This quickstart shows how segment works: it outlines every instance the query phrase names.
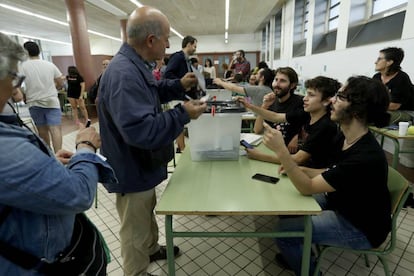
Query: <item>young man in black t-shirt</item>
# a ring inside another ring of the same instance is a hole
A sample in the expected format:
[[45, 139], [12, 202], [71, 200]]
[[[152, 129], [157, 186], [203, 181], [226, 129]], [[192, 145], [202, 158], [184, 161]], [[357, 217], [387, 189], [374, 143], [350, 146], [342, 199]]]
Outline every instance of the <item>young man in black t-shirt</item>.
[[[282, 113], [271, 112], [262, 108], [250, 105], [247, 102], [245, 106], [269, 121], [278, 123], [287, 122], [292, 125], [301, 126], [302, 131], [301, 133], [303, 144], [297, 152], [291, 156], [297, 164], [315, 168], [323, 168], [329, 165], [332, 160], [332, 150], [334, 138], [337, 134], [337, 125], [330, 120], [329, 106], [331, 97], [333, 97], [340, 87], [340, 83], [330, 78], [320, 76], [305, 82], [305, 86], [307, 90], [306, 96], [303, 99], [304, 110], [295, 110]], [[246, 149], [249, 158], [275, 163], [280, 163], [278, 156], [274, 154], [267, 154], [262, 152], [257, 149]]]

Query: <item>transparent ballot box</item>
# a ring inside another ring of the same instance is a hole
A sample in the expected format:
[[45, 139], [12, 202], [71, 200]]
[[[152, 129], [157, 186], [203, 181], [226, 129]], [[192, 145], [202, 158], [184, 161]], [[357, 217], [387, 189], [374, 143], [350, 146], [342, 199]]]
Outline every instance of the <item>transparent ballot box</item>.
[[242, 113], [246, 110], [240, 107], [239, 105], [231, 101], [223, 102], [208, 102], [208, 106], [207, 113], [203, 113], [197, 120], [193, 120], [188, 124], [190, 152], [193, 161], [222, 160], [237, 160], [239, 157], [239, 148], [241, 128]]

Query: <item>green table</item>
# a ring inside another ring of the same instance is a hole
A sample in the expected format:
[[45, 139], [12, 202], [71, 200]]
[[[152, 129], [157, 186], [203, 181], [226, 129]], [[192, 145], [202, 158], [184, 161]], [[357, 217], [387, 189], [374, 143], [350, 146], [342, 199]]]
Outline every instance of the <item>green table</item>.
[[[277, 177], [277, 165], [248, 159], [247, 157], [241, 156], [238, 161], [213, 161], [195, 162], [191, 161], [189, 148], [182, 155], [172, 176], [156, 208], [156, 214], [165, 215], [166, 239], [169, 276], [175, 276], [175, 267], [173, 251], [173, 237], [180, 237], [304, 237], [304, 246], [302, 264], [302, 275], [308, 275], [311, 247], [311, 239], [312, 229], [310, 215], [321, 213], [321, 209], [313, 197], [300, 195], [287, 176], [280, 176], [280, 181], [275, 185], [250, 179], [256, 173], [261, 173]], [[300, 232], [173, 232], [173, 215], [265, 215], [305, 215], [305, 232]]]
[[409, 140], [414, 141], [414, 135], [408, 135], [400, 136], [398, 130], [390, 130], [385, 128], [369, 127], [370, 130], [375, 134], [381, 135], [381, 140], [380, 144], [382, 148], [383, 147], [384, 139], [385, 137], [392, 140], [392, 141], [394, 145], [394, 151], [393, 156], [392, 167], [396, 169], [398, 165], [399, 161], [399, 154], [402, 153], [414, 153], [414, 150], [400, 150], [399, 138], [400, 139], [405, 140]]

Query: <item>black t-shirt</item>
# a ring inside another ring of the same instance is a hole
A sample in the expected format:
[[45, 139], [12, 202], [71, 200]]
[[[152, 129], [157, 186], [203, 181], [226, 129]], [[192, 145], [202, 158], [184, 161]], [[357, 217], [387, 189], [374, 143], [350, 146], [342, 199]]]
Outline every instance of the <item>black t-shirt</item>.
[[[399, 110], [414, 110], [414, 95], [413, 86], [409, 77], [405, 72], [399, 71], [394, 77], [385, 84], [388, 88], [390, 93], [390, 98], [391, 102], [401, 104]], [[376, 73], [372, 78], [377, 80], [381, 81], [381, 73]]]
[[334, 151], [336, 160], [328, 170], [322, 173], [323, 178], [337, 191], [328, 194], [328, 208], [336, 211], [364, 233], [373, 247], [378, 247], [386, 238], [391, 228], [391, 208], [390, 195], [387, 187], [388, 165], [384, 152], [371, 132], [369, 132], [344, 152], [342, 149], [344, 138], [342, 133], [337, 137]]
[[67, 76], [68, 89], [67, 92], [67, 97], [72, 98], [76, 98], [76, 99], [80, 98], [81, 90], [81, 86], [80, 84], [85, 81], [84, 80], [82, 77], [83, 76], [77, 75], [79, 76]]
[[311, 125], [310, 122], [311, 118], [309, 113], [302, 110], [297, 110], [286, 113], [286, 121], [295, 125], [302, 125], [302, 133], [305, 137], [302, 137], [303, 143], [300, 149], [310, 154], [312, 158], [306, 162], [305, 166], [313, 168], [325, 168], [332, 164], [333, 158], [333, 151], [335, 139], [338, 133], [338, 127], [334, 122], [330, 120], [330, 115], [328, 112], [316, 122]]
[[[291, 111], [298, 110], [303, 110], [303, 97], [299, 95], [295, 94], [291, 94], [291, 96], [286, 101], [282, 103], [277, 100], [269, 107], [269, 110], [279, 113], [287, 113]], [[293, 124], [286, 122], [280, 123], [276, 123], [265, 121], [270, 125], [274, 127], [279, 126], [284, 138], [285, 144], [287, 145], [295, 135], [299, 133], [302, 125], [300, 124]]]

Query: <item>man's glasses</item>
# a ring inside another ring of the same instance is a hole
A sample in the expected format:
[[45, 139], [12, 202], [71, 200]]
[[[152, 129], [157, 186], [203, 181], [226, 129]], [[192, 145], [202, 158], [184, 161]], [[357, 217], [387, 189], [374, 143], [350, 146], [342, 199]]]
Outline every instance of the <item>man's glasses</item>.
[[337, 92], [334, 97], [335, 97], [336, 102], [339, 98], [340, 101], [348, 101], [349, 99], [348, 95], [345, 94], [341, 92]]
[[22, 74], [16, 72], [8, 71], [9, 75], [13, 77], [13, 78], [12, 82], [13, 88], [19, 88], [22, 84], [25, 78], [26, 77]]
[[378, 62], [386, 58], [384, 57], [378, 57], [376, 61]]

